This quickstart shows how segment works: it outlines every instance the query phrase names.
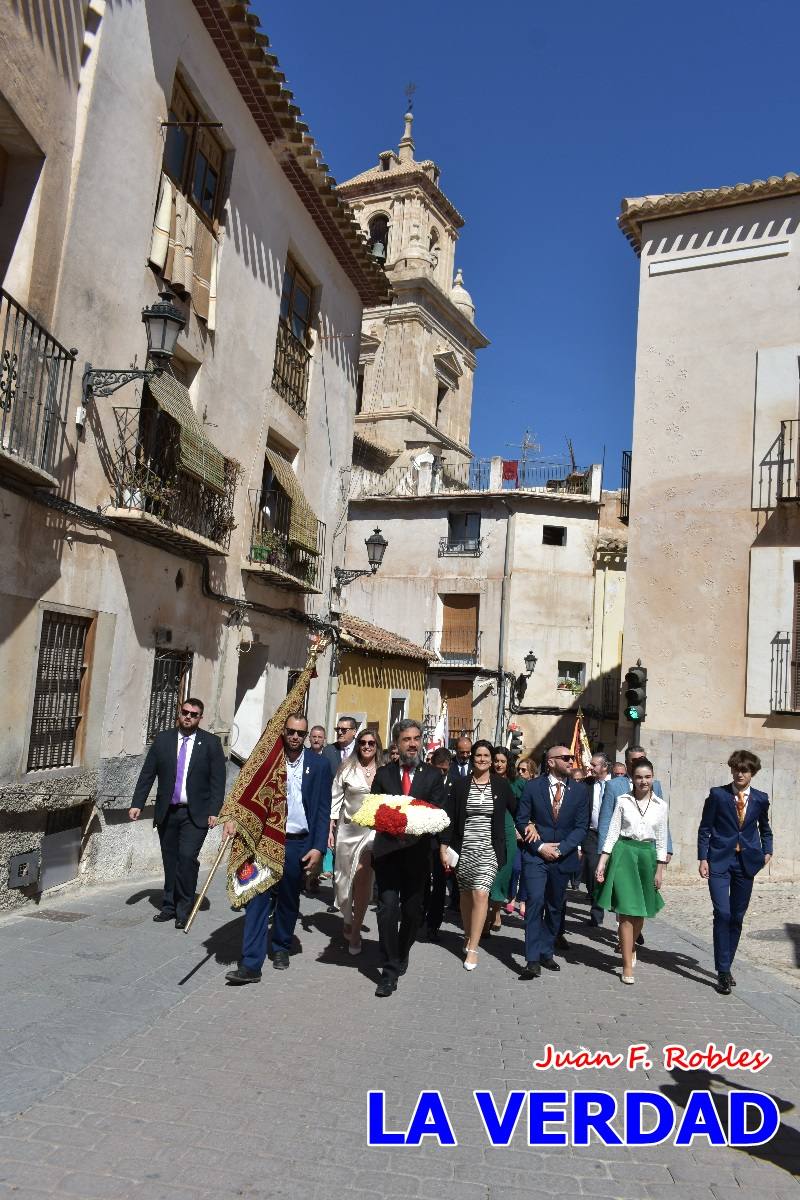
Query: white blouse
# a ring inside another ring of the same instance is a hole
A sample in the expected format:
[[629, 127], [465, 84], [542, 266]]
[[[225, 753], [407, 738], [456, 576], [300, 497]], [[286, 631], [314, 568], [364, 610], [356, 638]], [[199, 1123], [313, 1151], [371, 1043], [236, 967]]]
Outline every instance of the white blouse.
[[618, 796], [602, 851], [607, 854], [611, 852], [619, 837], [628, 838], [637, 841], [655, 841], [658, 862], [667, 863], [668, 823], [668, 803], [652, 793], [649, 801], [640, 808], [631, 793]]

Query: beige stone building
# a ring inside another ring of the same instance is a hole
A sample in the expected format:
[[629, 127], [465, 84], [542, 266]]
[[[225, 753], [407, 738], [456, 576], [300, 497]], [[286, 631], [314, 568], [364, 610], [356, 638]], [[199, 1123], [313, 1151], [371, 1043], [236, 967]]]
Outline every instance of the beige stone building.
[[[594, 735], [610, 747], [616, 739], [617, 696], [603, 691], [603, 670], [612, 684], [618, 677], [619, 630], [604, 641], [594, 613], [620, 623], [616, 586], [597, 598], [598, 580], [620, 575], [609, 562], [600, 567], [601, 469], [533, 458], [525, 451], [514, 460], [472, 458], [469, 444], [476, 354], [489, 343], [475, 323], [475, 306], [454, 263], [463, 219], [441, 189], [439, 166], [429, 160], [416, 161], [410, 113], [397, 151], [382, 151], [377, 165], [341, 185], [338, 192], [350, 201], [374, 255], [385, 264], [393, 292], [393, 303], [365, 309], [347, 532], [346, 566], [356, 568], [365, 565], [364, 541], [377, 525], [389, 543], [378, 573], [350, 584], [341, 596], [342, 607], [426, 647], [432, 654], [425, 700], [426, 726], [433, 727], [446, 700], [452, 740], [461, 732], [505, 742], [511, 720], [522, 729], [527, 750], [539, 751], [546, 742], [572, 734], [578, 702], [590, 713]], [[534, 673], [527, 678], [523, 661], [531, 650], [538, 660]]]
[[[0, 34], [0, 340], [0, 470], [4, 563], [0, 592], [0, 671], [7, 687], [0, 742], [0, 907], [72, 878], [105, 879], [159, 865], [153, 827], [126, 821], [130, 792], [149, 739], [174, 722], [176, 704], [190, 691], [205, 700], [205, 725], [223, 736], [234, 758], [245, 756], [305, 659], [308, 634], [328, 612], [332, 567], [342, 561], [341, 517], [352, 447], [362, 312], [388, 301], [387, 283], [304, 124], [257, 19], [245, 4], [206, 0], [121, 4], [96, 1], [69, 7], [70, 21], [30, 22], [28, 5], [7, 5]], [[161, 376], [142, 379], [147, 347], [141, 315], [167, 286], [184, 322], [171, 363]], [[322, 660], [308, 700], [311, 719], [324, 718], [328, 693], [328, 658]], [[131, 378], [96, 374], [105, 369], [132, 369]]]
[[743, 745], [759, 754], [764, 767], [755, 784], [771, 792], [776, 851], [771, 873], [796, 876], [800, 862], [800, 828], [796, 800], [800, 776], [800, 518], [798, 472], [800, 326], [797, 304], [800, 209], [800, 177], [793, 174], [750, 184], [624, 201], [620, 225], [641, 261], [630, 507], [628, 592], [624, 630], [624, 665], [640, 659], [649, 671], [647, 713], [641, 736], [669, 787], [677, 871], [696, 871], [696, 827], [708, 785], [728, 781], [726, 760], [733, 749]]

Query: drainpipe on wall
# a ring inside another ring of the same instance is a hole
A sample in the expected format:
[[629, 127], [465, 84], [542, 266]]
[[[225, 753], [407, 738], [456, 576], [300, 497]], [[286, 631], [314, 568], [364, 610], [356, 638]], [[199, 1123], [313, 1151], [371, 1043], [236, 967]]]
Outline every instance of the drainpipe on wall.
[[495, 736], [495, 745], [502, 745], [505, 719], [505, 703], [507, 683], [504, 667], [504, 659], [507, 587], [510, 575], [511, 531], [513, 512], [506, 500], [502, 498], [501, 502], [507, 513], [503, 573], [501, 588], [501, 608], [500, 615], [497, 676], [498, 682], [498, 703]]

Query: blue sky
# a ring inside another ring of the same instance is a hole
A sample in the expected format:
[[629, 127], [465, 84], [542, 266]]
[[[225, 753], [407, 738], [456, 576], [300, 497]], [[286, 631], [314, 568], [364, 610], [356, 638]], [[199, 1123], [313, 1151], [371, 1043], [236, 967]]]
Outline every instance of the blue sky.
[[620, 451], [630, 445], [634, 374], [638, 261], [615, 224], [621, 197], [731, 184], [800, 169], [800, 101], [797, 61], [800, 7], [796, 0], [674, 0], [668, 5], [627, 6], [592, 0], [554, 4], [468, 0], [378, 5], [360, 0], [273, 5], [254, 3], [295, 96], [334, 176], [341, 181], [375, 163], [379, 151], [396, 145], [402, 133], [405, 85], [414, 81], [416, 157], [435, 159], [442, 169], [442, 187], [466, 219], [456, 257], [477, 307], [477, 322], [493, 343], [478, 356], [471, 443], [475, 454], [513, 457], [527, 427], [534, 431], [546, 455], [561, 455], [570, 435], [581, 465], [606, 457], [606, 486], [618, 486]]

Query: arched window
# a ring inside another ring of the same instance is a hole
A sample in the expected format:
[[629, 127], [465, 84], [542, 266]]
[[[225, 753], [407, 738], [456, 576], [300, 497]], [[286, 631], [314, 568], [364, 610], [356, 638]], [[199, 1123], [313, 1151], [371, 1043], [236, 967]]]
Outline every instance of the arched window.
[[388, 218], [383, 214], [378, 214], [371, 219], [368, 228], [369, 232], [368, 241], [369, 249], [374, 258], [381, 262], [386, 261], [387, 253], [389, 225]]

